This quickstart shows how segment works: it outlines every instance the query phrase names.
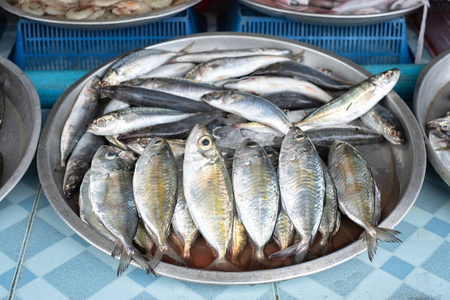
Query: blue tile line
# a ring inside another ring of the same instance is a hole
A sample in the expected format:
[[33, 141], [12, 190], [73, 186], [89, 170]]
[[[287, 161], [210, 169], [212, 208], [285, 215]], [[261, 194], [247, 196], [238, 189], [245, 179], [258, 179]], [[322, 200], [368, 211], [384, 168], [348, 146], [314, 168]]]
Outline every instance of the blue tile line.
[[39, 185], [37, 191], [34, 204], [31, 212], [23, 244], [17, 264], [16, 270], [13, 279], [10, 292], [8, 299], [10, 300], [13, 299], [13, 296], [18, 285], [19, 278], [23, 263], [25, 254], [27, 247], [30, 235], [31, 230], [36, 213], [40, 195], [41, 191], [41, 185]]
[[273, 284], [273, 290], [274, 298], [277, 300], [279, 300], [280, 299], [278, 289], [278, 284], [279, 283], [275, 282]]

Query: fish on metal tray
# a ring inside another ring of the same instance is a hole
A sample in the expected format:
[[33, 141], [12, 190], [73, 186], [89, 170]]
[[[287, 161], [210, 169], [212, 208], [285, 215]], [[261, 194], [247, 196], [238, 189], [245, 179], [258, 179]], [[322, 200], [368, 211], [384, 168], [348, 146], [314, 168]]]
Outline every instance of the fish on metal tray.
[[448, 141], [450, 141], [450, 112], [447, 112], [445, 117], [436, 119], [428, 122], [427, 123], [426, 125], [428, 130], [434, 130], [434, 134], [435, 134], [439, 137]]
[[218, 50], [214, 50], [195, 52], [183, 54], [175, 57], [170, 61], [177, 62], [181, 62], [204, 63], [214, 59], [223, 58], [240, 57], [254, 55], [265, 55], [284, 56], [288, 57], [292, 56], [292, 52], [287, 49], [263, 48], [247, 48], [245, 49], [234, 49]]
[[343, 141], [335, 141], [332, 146], [329, 154], [328, 163], [329, 171], [335, 185], [337, 193], [339, 207], [342, 213], [346, 215], [354, 222], [363, 228], [364, 230], [360, 237], [367, 245], [369, 259], [372, 261], [376, 252], [378, 241], [395, 242], [402, 242], [395, 236], [401, 232], [392, 229], [377, 227], [374, 215], [380, 214], [380, 209], [376, 207], [377, 190], [374, 178], [369, 165], [359, 152], [351, 145]]
[[274, 230], [273, 234], [273, 238], [275, 242], [279, 248], [281, 250], [285, 249], [291, 245], [294, 236], [295, 230], [294, 226], [292, 222], [283, 209], [281, 209], [278, 215], [276, 224]]
[[230, 261], [235, 265], [241, 267], [240, 258], [248, 242], [248, 235], [246, 230], [244, 226], [240, 220], [237, 212], [235, 212], [233, 228], [231, 243], [228, 251], [230, 256]]
[[316, 108], [321, 106], [325, 103], [317, 99], [306, 96], [304, 93], [273, 93], [265, 95], [264, 94], [264, 98], [277, 106], [282, 109], [296, 110], [303, 109]]
[[384, 140], [382, 135], [376, 131], [371, 129], [359, 126], [351, 125], [337, 125], [333, 126], [330, 126], [315, 128], [307, 131], [308, 136], [315, 145], [329, 147], [332, 145], [335, 140], [343, 140], [353, 145], [356, 145], [372, 143], [379, 143]]
[[196, 64], [188, 62], [176, 62], [172, 63], [167, 63], [145, 74], [145, 77], [176, 77], [183, 78], [190, 70], [194, 68]]
[[385, 139], [391, 143], [396, 145], [400, 145], [405, 143], [405, 134], [401, 126], [399, 121], [395, 118], [393, 114], [379, 104], [377, 104], [371, 109], [366, 113], [359, 118], [365, 125], [374, 130], [382, 134]]
[[186, 201], [193, 220], [202, 235], [210, 246], [214, 251], [217, 257], [206, 269], [237, 271], [240, 269], [233, 265], [226, 257], [232, 238], [235, 205], [232, 186], [230, 177], [219, 149], [215, 143], [213, 138], [203, 125], [196, 125], [191, 132], [186, 143], [185, 154], [183, 166], [183, 185]]

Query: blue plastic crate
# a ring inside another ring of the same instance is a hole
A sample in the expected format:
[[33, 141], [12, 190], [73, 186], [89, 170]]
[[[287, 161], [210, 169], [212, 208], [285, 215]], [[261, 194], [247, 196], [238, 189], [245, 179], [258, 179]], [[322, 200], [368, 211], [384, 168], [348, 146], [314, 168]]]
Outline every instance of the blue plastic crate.
[[17, 26], [17, 37], [14, 52], [11, 58], [21, 69], [29, 71], [66, 70], [90, 70], [115, 57], [128, 51], [197, 32], [197, 28], [193, 9], [188, 9], [173, 17], [161, 21], [140, 26], [106, 30], [89, 30], [69, 29], [46, 25], [32, 20], [20, 19]]
[[358, 26], [342, 26], [310, 24], [301, 22], [292, 21], [281, 18], [277, 18], [265, 15], [255, 11], [247, 7], [238, 4], [231, 10], [228, 22], [228, 30], [240, 32], [267, 34], [291, 39], [307, 43], [335, 53], [359, 64], [397, 64], [409, 63], [413, 62], [407, 42], [406, 23], [404, 18], [395, 19], [390, 21], [375, 24]]

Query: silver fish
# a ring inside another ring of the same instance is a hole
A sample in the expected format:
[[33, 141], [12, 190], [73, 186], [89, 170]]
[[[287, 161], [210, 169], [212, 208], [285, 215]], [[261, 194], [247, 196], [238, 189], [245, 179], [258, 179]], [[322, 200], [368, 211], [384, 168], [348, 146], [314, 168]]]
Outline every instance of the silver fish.
[[105, 115], [111, 112], [123, 109], [125, 109], [130, 107], [130, 105], [128, 102], [121, 100], [115, 99], [113, 99], [107, 103], [102, 112], [102, 115]]
[[138, 245], [143, 249], [145, 250], [145, 255], [150, 258], [152, 255], [151, 251], [155, 243], [154, 244], [153, 240], [146, 230], [141, 220], [139, 220], [136, 233], [134, 237], [134, 242]]
[[283, 111], [270, 102], [260, 97], [250, 94], [233, 91], [216, 91], [203, 96], [202, 100], [213, 106], [225, 111], [241, 116], [251, 121], [255, 121], [272, 127], [285, 134], [287, 133], [292, 125], [283, 112]]
[[104, 141], [102, 137], [99, 137], [86, 132], [83, 135], [75, 147], [68, 161], [63, 180], [63, 194], [66, 199], [71, 199], [74, 195], [79, 189], [82, 180], [86, 171], [90, 168], [91, 162], [97, 150], [100, 146], [104, 144]]
[[360, 119], [365, 125], [374, 130], [382, 134], [386, 140], [393, 144], [399, 145], [404, 144], [405, 140], [405, 135], [403, 130], [400, 124], [394, 116], [385, 108], [378, 104], [376, 105], [370, 110], [365, 114], [360, 117]]
[[84, 86], [74, 103], [70, 113], [64, 125], [61, 136], [60, 149], [61, 156], [60, 163], [60, 167], [64, 167], [67, 159], [74, 147], [77, 141], [84, 132], [85, 128], [94, 117], [98, 106], [98, 93], [100, 85], [100, 78], [97, 76], [93, 76]]
[[204, 51], [189, 53], [178, 56], [171, 60], [174, 62], [184, 62], [203, 63], [215, 59], [227, 57], [237, 57], [248, 56], [257, 54], [262, 55], [292, 56], [292, 51], [285, 49], [261, 48], [248, 48], [246, 49], [217, 50]]
[[232, 234], [234, 211], [234, 199], [231, 181], [224, 162], [219, 150], [210, 134], [203, 125], [196, 125], [191, 132], [186, 143], [185, 154], [183, 168], [183, 179], [184, 191], [189, 210], [194, 221], [201, 234], [216, 253], [217, 257], [207, 268], [209, 269], [232, 270], [239, 269], [226, 259], [226, 253], [230, 245]]
[[96, 119], [89, 124], [86, 131], [98, 135], [118, 135], [152, 126], [159, 124], [175, 122], [189, 117], [195, 114], [191, 113], [186, 113], [171, 109], [156, 108], [150, 107], [131, 107], [131, 108], [115, 111], [114, 111]]
[[237, 211], [244, 226], [251, 240], [255, 247], [255, 251], [250, 269], [262, 264], [266, 257], [264, 250], [273, 233], [279, 209], [279, 189], [276, 172], [271, 162], [264, 149], [254, 141], [248, 140], [241, 144], [234, 154], [232, 178], [234, 194]]
[[301, 122], [294, 124], [304, 130], [308, 130], [312, 128], [335, 125], [344, 124], [348, 123], [358, 118], [366, 113], [380, 101], [395, 86], [400, 74], [400, 70], [396, 69], [392, 69], [373, 76], [356, 85], [347, 92], [320, 107]]
[[162, 258], [163, 255], [167, 255], [178, 262], [183, 263], [183, 261], [167, 242], [171, 227], [171, 222], [176, 203], [177, 185], [177, 170], [174, 157], [166, 140], [162, 138], [155, 138], [145, 147], [144, 151], [137, 161], [133, 178], [133, 189], [136, 207], [144, 225], [145, 231], [150, 234], [157, 246], [157, 250], [152, 261], [152, 265], [156, 266]]
[[192, 69], [196, 66], [194, 63], [186, 62], [175, 62], [177, 63], [173, 63], [165, 64], [141, 76], [142, 77], [148, 77], [146, 78], [155, 77], [177, 77], [182, 78]]
[[152, 268], [143, 257], [139, 250], [134, 247], [132, 240], [136, 233], [138, 222], [138, 216], [134, 200], [132, 185], [132, 177], [129, 168], [133, 161], [129, 157], [129, 153], [114, 147], [104, 145], [98, 149], [92, 161], [90, 181], [89, 196], [91, 200], [94, 212], [100, 222], [114, 237], [115, 246], [111, 255], [114, 256], [120, 254], [120, 260], [117, 274], [120, 275], [126, 270], [132, 258], [143, 268], [148, 272], [152, 272], [156, 276]]
[[281, 209], [278, 215], [277, 221], [274, 230], [273, 234], [273, 238], [275, 242], [280, 249], [281, 250], [285, 249], [291, 245], [292, 240], [294, 236], [295, 230], [294, 226], [292, 222], [283, 209]]
[[321, 160], [314, 146], [305, 133], [298, 128], [293, 127], [284, 138], [280, 152], [278, 173], [282, 206], [286, 213], [291, 220], [297, 232], [301, 238], [300, 242], [273, 254], [269, 257], [281, 257], [295, 255], [295, 262], [298, 263], [304, 259], [319, 227], [323, 211], [325, 192], [325, 180]]
[[218, 58], [198, 65], [192, 70], [186, 74], [185, 78], [203, 81], [206, 82], [215, 82], [230, 78], [235, 78], [247, 75], [264, 66], [283, 61], [291, 60], [290, 58], [282, 56], [270, 55], [253, 55], [234, 58]]
[[335, 184], [338, 197], [339, 208], [345, 214], [354, 222], [366, 230], [360, 236], [367, 245], [369, 259], [373, 260], [377, 247], [378, 241], [395, 242], [401, 242], [395, 235], [400, 233], [396, 230], [378, 227], [373, 224], [374, 220], [376, 191], [375, 181], [369, 166], [359, 152], [349, 144], [343, 141], [335, 141], [331, 148], [328, 159], [328, 166], [330, 174]]
[[443, 139], [450, 141], [450, 112], [447, 112], [446, 116], [442, 118], [440, 118], [427, 122], [427, 129], [429, 130], [433, 130], [434, 134]]
[[372, 143], [378, 143], [384, 141], [383, 136], [376, 131], [364, 127], [351, 125], [337, 125], [335, 126], [330, 126], [315, 128], [307, 131], [308, 136], [313, 143], [318, 146], [330, 147], [335, 140], [343, 140], [353, 145], [365, 144]]
[[444, 167], [445, 168], [450, 172], [450, 143], [447, 139], [443, 138], [440, 137], [441, 133], [439, 133], [437, 129], [430, 129], [428, 137], [431, 147], [434, 151]]
[[251, 76], [235, 80], [224, 84], [224, 88], [237, 90], [248, 93], [251, 93], [264, 96], [265, 95], [280, 93], [301, 93], [311, 98], [319, 100], [325, 103], [330, 101], [333, 97], [317, 86], [307, 81], [287, 77], [269, 76]]
[[234, 265], [239, 266], [241, 265], [240, 261], [240, 257], [246, 246], [248, 241], [248, 236], [246, 230], [244, 226], [238, 217], [237, 212], [235, 212], [234, 220], [232, 237], [230, 246], [228, 252], [230, 253], [231, 261]]

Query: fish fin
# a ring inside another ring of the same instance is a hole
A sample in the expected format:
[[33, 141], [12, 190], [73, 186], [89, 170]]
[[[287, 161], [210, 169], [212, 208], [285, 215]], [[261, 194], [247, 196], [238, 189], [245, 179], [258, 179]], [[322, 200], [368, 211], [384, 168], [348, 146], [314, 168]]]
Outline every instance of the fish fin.
[[187, 265], [186, 263], [177, 253], [171, 246], [167, 244], [167, 246], [162, 253], [168, 256], [174, 260], [178, 263], [183, 265], [187, 267]]
[[394, 236], [401, 233], [396, 230], [378, 227], [374, 227], [367, 229], [361, 234], [362, 240], [366, 241], [369, 259], [371, 261], [372, 261], [376, 253], [378, 241], [383, 241], [393, 243], [399, 243], [402, 241], [398, 237]]
[[120, 245], [117, 243], [115, 243], [114, 247], [111, 254], [112, 257], [119, 257], [121, 255], [122, 249], [121, 245]]
[[268, 257], [271, 259], [274, 258], [279, 258], [296, 255], [295, 256], [295, 262], [298, 263], [302, 261], [305, 257], [308, 252], [309, 240], [308, 243], [303, 243], [305, 242], [301, 241], [300, 242], [284, 249], [274, 253]]
[[181, 50], [179, 52], [180, 54], [184, 54], [189, 53], [192, 49], [193, 45], [194, 47], [195, 42], [193, 42], [191, 43]]
[[150, 264], [147, 260], [137, 249], [133, 247], [134, 248], [132, 253], [131, 256], [135, 262], [145, 270], [147, 271], [147, 274], [151, 273], [154, 277], [158, 277], [156, 273]]
[[155, 269], [162, 259], [163, 255], [163, 254], [158, 247], [154, 255], [152, 260], [151, 260], [150, 264], [153, 269]]
[[303, 61], [304, 57], [305, 50], [302, 50], [302, 51], [296, 54], [291, 58], [293, 60], [291, 61], [299, 62]]
[[376, 184], [375, 185], [375, 207], [372, 221], [372, 225], [377, 226], [380, 219], [381, 215], [381, 194]]
[[227, 259], [218, 257], [209, 265], [204, 269], [209, 270], [217, 270], [229, 272], [238, 272], [242, 271], [240, 268], [233, 264]]
[[132, 257], [131, 258], [131, 253], [129, 253], [125, 247], [122, 247], [122, 251], [121, 254], [118, 268], [117, 272], [117, 276], [119, 276], [123, 274], [128, 267], [131, 261]]

